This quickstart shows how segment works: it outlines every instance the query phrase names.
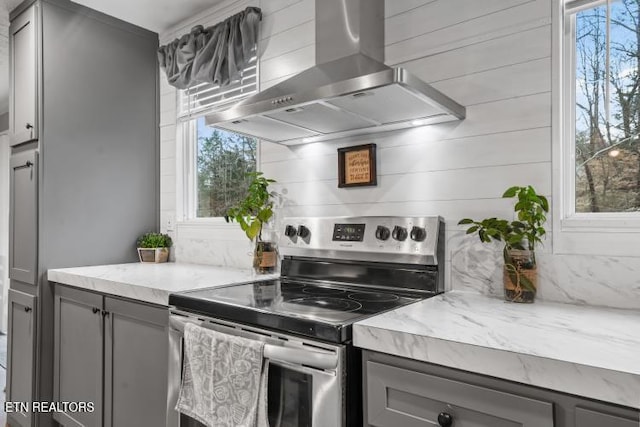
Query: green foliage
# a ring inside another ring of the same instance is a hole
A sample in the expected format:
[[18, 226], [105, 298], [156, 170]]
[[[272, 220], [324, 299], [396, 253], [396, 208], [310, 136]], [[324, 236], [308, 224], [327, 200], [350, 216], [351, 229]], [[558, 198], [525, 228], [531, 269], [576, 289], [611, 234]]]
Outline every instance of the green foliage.
[[459, 221], [458, 225], [471, 225], [467, 230], [467, 234], [477, 233], [481, 241], [486, 243], [495, 240], [505, 242], [505, 249], [528, 249], [533, 251], [536, 243], [541, 242], [541, 237], [547, 234], [543, 226], [549, 209], [548, 200], [543, 196], [537, 194], [532, 186], [520, 187], [515, 186], [506, 190], [502, 198], [517, 198], [514, 210], [517, 214], [517, 220], [510, 221], [493, 217], [478, 221], [466, 218]]
[[166, 234], [158, 233], [154, 232], [150, 232], [142, 235], [137, 239], [137, 248], [153, 248], [172, 247], [172, 240], [170, 236]]
[[253, 241], [257, 237], [258, 242], [262, 240], [261, 231], [262, 233], [263, 224], [269, 221], [273, 215], [273, 201], [270, 199], [276, 194], [268, 192], [268, 186], [276, 180], [264, 178], [262, 172], [252, 172], [247, 174], [250, 179], [250, 181], [245, 198], [237, 205], [229, 209], [226, 214], [225, 218], [227, 222], [234, 221], [238, 223], [249, 239]]
[[256, 161], [256, 140], [248, 137], [230, 132], [214, 129], [210, 136], [198, 137], [197, 172], [197, 217], [216, 217], [225, 216], [229, 208], [239, 203], [246, 195], [246, 191], [250, 181], [248, 173], [255, 171]]

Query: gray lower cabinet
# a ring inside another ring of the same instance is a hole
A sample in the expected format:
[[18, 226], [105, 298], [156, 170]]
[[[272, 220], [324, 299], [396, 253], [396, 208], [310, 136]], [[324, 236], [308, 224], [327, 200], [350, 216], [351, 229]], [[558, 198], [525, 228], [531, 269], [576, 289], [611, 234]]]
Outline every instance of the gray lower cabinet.
[[[13, 289], [9, 289], [8, 300], [8, 335], [7, 360], [9, 368], [7, 372], [6, 388], [7, 392], [6, 402], [20, 402], [30, 405], [35, 385], [35, 370], [34, 357], [36, 329], [36, 297]], [[31, 409], [27, 408], [14, 408], [15, 410], [7, 414], [7, 420], [11, 426], [31, 426], [33, 422]]]
[[566, 394], [436, 365], [363, 350], [364, 402], [364, 425], [379, 427], [419, 427], [436, 426], [469, 427], [640, 427], [640, 411]]
[[98, 294], [60, 286], [56, 286], [54, 300], [54, 385], [53, 400], [57, 402], [91, 402], [94, 406], [94, 411], [72, 412], [56, 412], [52, 415], [56, 421], [65, 426], [99, 426], [102, 420], [103, 370], [104, 319], [102, 313], [103, 297]]
[[575, 410], [575, 427], [636, 427], [640, 426], [640, 421], [639, 416], [624, 417], [619, 415], [615, 415], [581, 407], [577, 407]]
[[553, 427], [553, 407], [551, 403], [532, 399], [444, 378], [371, 361], [366, 366], [368, 403], [367, 419], [370, 425], [382, 427], [416, 427], [433, 426], [480, 427]]
[[105, 297], [105, 309], [107, 314], [105, 326], [105, 426], [166, 426], [168, 346], [168, 309], [109, 297]]
[[54, 342], [54, 401], [92, 402], [94, 406], [94, 412], [54, 413], [54, 419], [63, 426], [166, 426], [166, 417], [168, 334], [168, 309], [124, 299], [108, 297], [101, 294], [56, 284], [54, 292], [55, 306]]

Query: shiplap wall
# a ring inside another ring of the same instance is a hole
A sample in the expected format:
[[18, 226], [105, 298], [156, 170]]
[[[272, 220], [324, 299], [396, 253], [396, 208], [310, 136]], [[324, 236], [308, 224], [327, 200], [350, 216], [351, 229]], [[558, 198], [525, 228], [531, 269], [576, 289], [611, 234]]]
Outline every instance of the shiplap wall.
[[[464, 121], [383, 134], [289, 147], [263, 142], [260, 148], [260, 168], [266, 175], [279, 181], [275, 186], [282, 196], [275, 224], [279, 227], [284, 216], [383, 215], [442, 215], [447, 229], [446, 286], [492, 294], [500, 294], [501, 266], [499, 246], [479, 245], [456, 225], [460, 218], [513, 217], [513, 202], [499, 197], [511, 185], [534, 185], [539, 192], [551, 198], [551, 0], [387, 0], [386, 5], [386, 64], [400, 65], [467, 107], [467, 117]], [[540, 295], [543, 299], [626, 307], [640, 306], [640, 260], [552, 254], [550, 237], [540, 251]], [[263, 0], [260, 5], [264, 13], [261, 41], [260, 81], [262, 90], [314, 64], [314, 0]], [[245, 238], [233, 227], [177, 224], [177, 260], [247, 267], [249, 246], [238, 244]], [[378, 183], [377, 187], [337, 189], [337, 148], [371, 142], [378, 144]], [[175, 217], [175, 92], [162, 83], [162, 224]], [[189, 29], [193, 22], [218, 21], [249, 2], [233, 2], [225, 9], [215, 9], [162, 38], [166, 41]], [[622, 290], [606, 285], [612, 274]], [[576, 282], [582, 287], [576, 295], [568, 291]], [[586, 264], [589, 274], [581, 272]]]

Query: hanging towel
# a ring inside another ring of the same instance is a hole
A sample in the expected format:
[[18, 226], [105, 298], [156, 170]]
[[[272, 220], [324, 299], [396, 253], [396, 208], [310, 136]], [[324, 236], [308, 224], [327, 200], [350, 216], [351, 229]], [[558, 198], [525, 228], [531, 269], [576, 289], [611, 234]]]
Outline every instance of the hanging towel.
[[[259, 412], [263, 417], [267, 409], [258, 410], [259, 403], [266, 404], [266, 392], [267, 365], [263, 358], [264, 343], [240, 337], [225, 334], [188, 323], [184, 331], [184, 359], [182, 380], [176, 410], [210, 427], [255, 427]], [[257, 427], [264, 425], [262, 419]]]

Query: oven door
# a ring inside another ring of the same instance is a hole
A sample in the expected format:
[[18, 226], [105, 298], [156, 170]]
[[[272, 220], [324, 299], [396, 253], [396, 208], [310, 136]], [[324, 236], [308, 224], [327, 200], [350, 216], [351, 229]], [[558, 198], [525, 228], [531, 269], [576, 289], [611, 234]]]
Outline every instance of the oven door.
[[178, 413], [175, 409], [180, 386], [182, 369], [184, 325], [189, 322], [224, 333], [265, 342], [265, 357], [269, 362], [267, 408], [269, 427], [341, 427], [346, 425], [345, 416], [345, 387], [343, 383], [345, 376], [345, 347], [302, 339], [261, 329], [219, 320], [198, 318], [181, 312], [173, 312], [170, 319], [169, 385], [167, 427], [201, 427], [202, 424], [182, 414]]

